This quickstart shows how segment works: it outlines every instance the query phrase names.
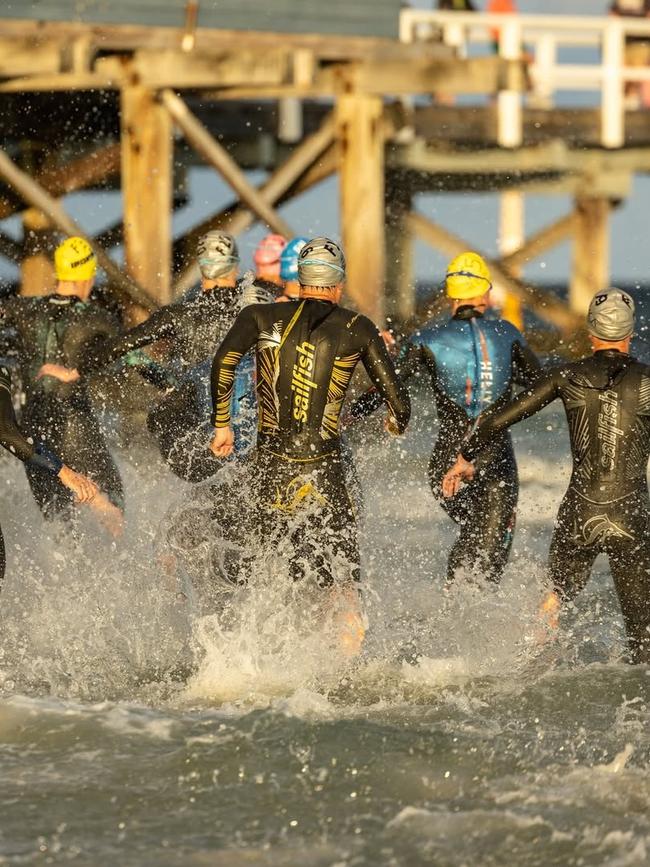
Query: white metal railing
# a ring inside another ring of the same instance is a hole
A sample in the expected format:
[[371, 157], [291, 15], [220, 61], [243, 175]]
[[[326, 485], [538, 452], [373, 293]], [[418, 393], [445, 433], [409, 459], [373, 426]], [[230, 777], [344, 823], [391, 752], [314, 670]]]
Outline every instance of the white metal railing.
[[[650, 67], [625, 66], [625, 38], [637, 36], [650, 38], [650, 20], [613, 16], [584, 16], [466, 13], [406, 9], [400, 13], [400, 39], [405, 42], [441, 40], [463, 57], [472, 56], [496, 42], [500, 56], [511, 61], [530, 57], [531, 90], [526, 96], [535, 100], [535, 104], [553, 108], [555, 93], [582, 90], [595, 91], [600, 94], [601, 124], [601, 144], [608, 148], [622, 147], [625, 141], [625, 82], [650, 82]], [[523, 139], [523, 94], [513, 90], [501, 90], [497, 96], [498, 124], [498, 140], [503, 147], [518, 147]], [[595, 62], [578, 64], [561, 60], [558, 49], [593, 47], [597, 58]]]

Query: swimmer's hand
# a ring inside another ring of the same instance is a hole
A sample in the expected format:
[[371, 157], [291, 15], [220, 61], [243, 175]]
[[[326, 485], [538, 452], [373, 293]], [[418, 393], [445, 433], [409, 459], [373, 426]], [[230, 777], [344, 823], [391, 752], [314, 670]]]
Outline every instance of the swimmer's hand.
[[384, 422], [384, 429], [392, 436], [400, 436], [402, 432], [401, 432], [399, 428], [396, 420], [392, 415], [388, 415]]
[[217, 457], [227, 457], [233, 453], [234, 449], [234, 434], [231, 427], [215, 428], [215, 434], [209, 450]]
[[444, 497], [449, 498], [454, 496], [459, 491], [462, 481], [471, 481], [475, 473], [475, 468], [473, 464], [465, 459], [459, 454], [454, 465], [448, 471], [443, 479], [442, 486], [442, 490]]
[[94, 499], [99, 492], [96, 484], [83, 475], [76, 472], [64, 465], [58, 474], [58, 476], [63, 485], [72, 491], [75, 496], [76, 503], [87, 503]]
[[45, 376], [51, 376], [63, 382], [68, 383], [77, 382], [80, 378], [80, 374], [76, 368], [68, 368], [62, 365], [51, 363], [45, 363], [39, 370], [36, 378], [39, 379]]

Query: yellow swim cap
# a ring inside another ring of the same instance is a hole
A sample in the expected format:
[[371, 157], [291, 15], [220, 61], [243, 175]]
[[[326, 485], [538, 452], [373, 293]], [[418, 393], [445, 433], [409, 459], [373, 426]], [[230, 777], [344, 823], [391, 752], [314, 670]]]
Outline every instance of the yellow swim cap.
[[457, 256], [448, 265], [445, 284], [448, 297], [455, 299], [468, 299], [482, 295], [492, 288], [490, 273], [486, 263], [480, 255], [469, 250]]
[[88, 242], [80, 237], [70, 237], [56, 248], [54, 256], [56, 276], [58, 280], [67, 281], [82, 281], [93, 277], [96, 271], [96, 260], [94, 252]]

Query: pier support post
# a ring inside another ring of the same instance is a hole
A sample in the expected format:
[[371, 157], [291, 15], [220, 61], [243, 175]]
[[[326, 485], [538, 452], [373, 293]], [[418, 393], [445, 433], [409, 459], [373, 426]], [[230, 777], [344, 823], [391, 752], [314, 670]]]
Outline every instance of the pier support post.
[[[506, 190], [501, 193], [500, 200], [500, 216], [499, 251], [502, 259], [522, 247], [525, 240], [525, 195], [519, 190]], [[523, 307], [521, 298], [503, 288], [502, 316], [521, 330], [523, 326]], [[519, 266], [515, 266], [510, 269], [515, 277], [521, 278], [523, 269]]]
[[22, 213], [24, 255], [20, 268], [20, 294], [24, 296], [43, 296], [55, 288], [55, 277], [53, 263], [53, 252], [56, 241], [52, 223], [44, 213], [35, 208], [28, 208]]
[[408, 216], [412, 209], [412, 196], [409, 190], [399, 183], [399, 177], [388, 178], [386, 193], [386, 315], [392, 320], [403, 324], [415, 314], [414, 247], [414, 238], [408, 223]]
[[350, 92], [338, 96], [336, 109], [337, 133], [340, 145], [340, 177], [341, 233], [347, 261], [347, 295], [354, 306], [381, 326], [384, 318], [385, 242], [384, 215], [384, 151], [383, 104], [379, 97]]
[[161, 305], [171, 302], [171, 236], [173, 140], [171, 119], [152, 91], [139, 85], [124, 87], [121, 96], [122, 175], [125, 257], [127, 272]]
[[573, 311], [582, 315], [586, 313], [590, 300], [596, 292], [605, 288], [609, 280], [609, 217], [610, 203], [606, 198], [581, 197], [576, 200], [576, 213], [578, 218], [574, 238], [573, 261], [569, 294], [570, 306]]

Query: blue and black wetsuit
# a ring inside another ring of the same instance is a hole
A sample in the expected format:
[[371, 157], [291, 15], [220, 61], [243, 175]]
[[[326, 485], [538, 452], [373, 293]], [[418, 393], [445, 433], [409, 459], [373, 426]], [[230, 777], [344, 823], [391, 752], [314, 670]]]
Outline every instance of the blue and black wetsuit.
[[[439, 431], [429, 464], [429, 478], [434, 496], [460, 528], [459, 536], [449, 555], [447, 578], [452, 581], [458, 569], [477, 570], [487, 579], [498, 583], [506, 565], [512, 542], [518, 497], [518, 474], [511, 438], [505, 432], [494, 440], [481, 454], [475, 479], [450, 501], [442, 497], [441, 486], [443, 476], [453, 463], [466, 437], [476, 425], [481, 414], [494, 404], [504, 403], [510, 398], [514, 384], [529, 386], [540, 372], [540, 365], [519, 331], [507, 321], [485, 318], [471, 306], [464, 306], [446, 323], [431, 323], [415, 334], [401, 352], [398, 367], [401, 378], [405, 380], [426, 370], [432, 384], [439, 422]], [[374, 395], [368, 393], [357, 400], [350, 410], [353, 417], [361, 417], [374, 408]]]

